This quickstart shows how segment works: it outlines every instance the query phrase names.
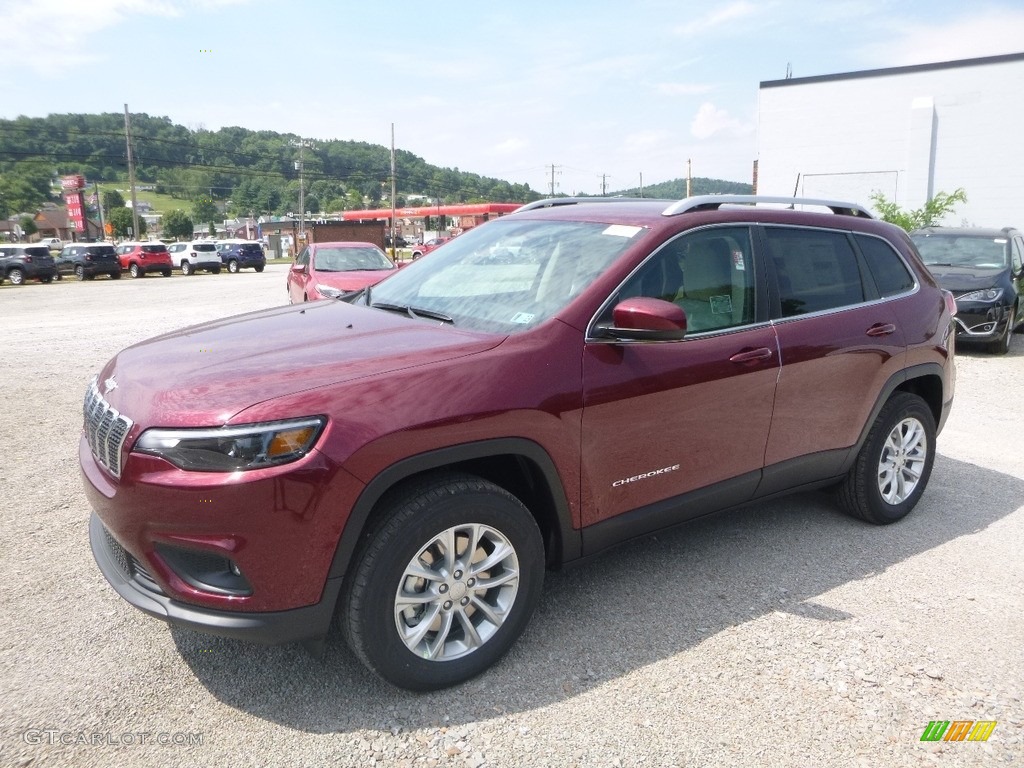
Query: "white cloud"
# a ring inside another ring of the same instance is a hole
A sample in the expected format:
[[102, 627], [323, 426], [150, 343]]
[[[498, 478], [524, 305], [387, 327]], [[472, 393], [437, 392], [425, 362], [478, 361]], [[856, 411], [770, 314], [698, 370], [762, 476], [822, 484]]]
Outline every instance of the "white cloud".
[[693, 37], [728, 23], [751, 16], [757, 12], [758, 6], [746, 0], [739, 0], [716, 10], [711, 11], [685, 24], [677, 26], [674, 31], [678, 36], [687, 37]]
[[704, 102], [699, 108], [691, 124], [691, 134], [698, 139], [707, 139], [717, 135], [724, 135], [730, 137], [738, 137], [750, 134], [754, 129], [753, 125], [742, 121], [729, 115], [728, 111], [717, 107], [709, 102]]
[[1024, 46], [1024, 10], [1011, 10], [1005, 9], [978, 12], [974, 10], [968, 15], [940, 23], [929, 24], [925, 22], [901, 23], [893, 28], [893, 36], [863, 47], [860, 51], [871, 67], [886, 67], [930, 63], [1020, 52]]

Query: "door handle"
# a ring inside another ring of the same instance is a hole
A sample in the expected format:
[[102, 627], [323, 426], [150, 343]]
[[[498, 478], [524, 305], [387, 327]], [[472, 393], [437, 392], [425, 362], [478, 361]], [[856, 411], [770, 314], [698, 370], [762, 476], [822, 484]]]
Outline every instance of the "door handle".
[[730, 362], [737, 363], [745, 363], [768, 359], [772, 357], [772, 351], [768, 348], [760, 348], [738, 353], [729, 358]]
[[866, 332], [867, 335], [873, 337], [878, 337], [894, 334], [896, 330], [896, 325], [887, 323], [888, 324], [876, 324], [869, 328]]

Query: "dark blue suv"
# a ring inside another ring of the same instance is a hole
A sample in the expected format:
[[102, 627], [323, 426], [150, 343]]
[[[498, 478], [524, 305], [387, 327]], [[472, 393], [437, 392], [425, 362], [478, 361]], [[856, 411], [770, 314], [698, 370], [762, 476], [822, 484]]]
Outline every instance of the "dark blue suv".
[[236, 273], [243, 268], [252, 268], [257, 272], [263, 272], [266, 264], [266, 258], [260, 244], [252, 241], [223, 241], [218, 244], [218, 251], [223, 265], [232, 273]]

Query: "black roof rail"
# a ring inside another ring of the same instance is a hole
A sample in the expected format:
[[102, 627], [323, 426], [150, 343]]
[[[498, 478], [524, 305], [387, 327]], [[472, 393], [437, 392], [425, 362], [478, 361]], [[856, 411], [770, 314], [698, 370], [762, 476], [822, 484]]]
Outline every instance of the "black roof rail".
[[716, 210], [725, 205], [744, 205], [753, 206], [760, 203], [781, 204], [792, 208], [797, 205], [811, 205], [828, 208], [833, 214], [869, 218], [874, 218], [867, 209], [856, 203], [807, 198], [751, 195], [739, 195], [724, 194], [720, 195], [708, 195], [688, 197], [673, 203], [663, 211], [663, 215], [669, 216], [696, 211]]
[[564, 197], [560, 198], [547, 198], [528, 203], [513, 211], [516, 213], [543, 208], [590, 203], [642, 202], [670, 202], [667, 200], [656, 198], [618, 197]]

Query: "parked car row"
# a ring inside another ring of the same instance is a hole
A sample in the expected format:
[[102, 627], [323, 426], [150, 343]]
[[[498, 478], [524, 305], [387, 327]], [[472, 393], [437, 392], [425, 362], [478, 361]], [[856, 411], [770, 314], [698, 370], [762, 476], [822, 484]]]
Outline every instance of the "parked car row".
[[13, 285], [20, 285], [29, 279], [47, 283], [72, 275], [79, 280], [93, 279], [99, 275], [107, 275], [112, 279], [119, 279], [124, 271], [134, 279], [154, 272], [169, 277], [174, 269], [180, 269], [185, 276], [205, 271], [217, 274], [224, 268], [233, 273], [247, 267], [261, 273], [265, 269], [266, 259], [260, 244], [249, 241], [229, 240], [174, 243], [168, 246], [158, 241], [128, 242], [117, 245], [108, 242], [74, 243], [66, 245], [55, 258], [45, 244], [13, 244], [0, 246], [0, 283], [7, 279]]

